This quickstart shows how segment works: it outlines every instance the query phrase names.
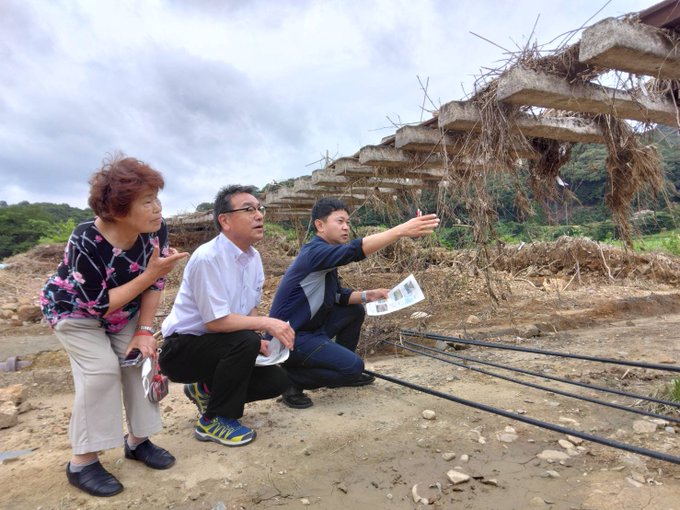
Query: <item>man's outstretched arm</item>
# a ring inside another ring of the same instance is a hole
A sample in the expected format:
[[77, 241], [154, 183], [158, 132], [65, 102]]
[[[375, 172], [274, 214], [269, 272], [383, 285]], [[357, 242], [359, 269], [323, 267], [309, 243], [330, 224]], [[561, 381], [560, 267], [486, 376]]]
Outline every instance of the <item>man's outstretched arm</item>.
[[421, 237], [432, 233], [439, 224], [440, 221], [436, 214], [429, 214], [413, 218], [386, 231], [364, 237], [362, 241], [362, 250], [367, 257], [404, 237]]

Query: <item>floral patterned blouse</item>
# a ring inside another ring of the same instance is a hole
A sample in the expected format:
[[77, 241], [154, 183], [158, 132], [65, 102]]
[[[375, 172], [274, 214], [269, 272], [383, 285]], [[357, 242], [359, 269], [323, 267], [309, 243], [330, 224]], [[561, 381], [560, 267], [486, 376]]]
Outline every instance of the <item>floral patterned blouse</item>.
[[[153, 245], [159, 244], [161, 256], [167, 256], [169, 251], [166, 226], [164, 221], [157, 233], [140, 234], [132, 248], [124, 251], [111, 245], [101, 234], [94, 224], [94, 219], [76, 226], [64, 250], [64, 257], [56, 272], [47, 282], [41, 291], [40, 302], [43, 314], [52, 327], [64, 318], [98, 318], [107, 332], [117, 333], [140, 311], [141, 294], [118, 310], [105, 317], [109, 306], [109, 289], [120, 286], [132, 280], [144, 271], [153, 251]], [[164, 278], [160, 278], [149, 288], [153, 290], [163, 290], [165, 283]]]

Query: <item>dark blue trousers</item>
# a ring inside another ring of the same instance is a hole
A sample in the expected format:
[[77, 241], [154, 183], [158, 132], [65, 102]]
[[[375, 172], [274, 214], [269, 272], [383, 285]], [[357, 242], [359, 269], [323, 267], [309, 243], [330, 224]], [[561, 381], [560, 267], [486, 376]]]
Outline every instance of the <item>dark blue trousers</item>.
[[[364, 368], [363, 360], [355, 352], [359, 340], [361, 328], [365, 317], [365, 310], [361, 304], [343, 306], [335, 305], [331, 310], [323, 327], [315, 331], [297, 331], [294, 348], [284, 366], [292, 383], [302, 389], [312, 389], [332, 385], [341, 385], [357, 380]], [[331, 341], [335, 336], [336, 342]]]

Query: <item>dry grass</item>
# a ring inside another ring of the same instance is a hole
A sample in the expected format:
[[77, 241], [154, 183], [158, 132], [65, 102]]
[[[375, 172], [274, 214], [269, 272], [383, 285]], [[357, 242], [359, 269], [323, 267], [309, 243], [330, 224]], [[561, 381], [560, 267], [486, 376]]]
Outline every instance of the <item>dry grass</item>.
[[631, 205], [633, 199], [637, 193], [647, 193], [655, 196], [665, 191], [665, 177], [658, 151], [655, 146], [642, 144], [640, 139], [627, 122], [608, 115], [599, 115], [594, 118], [605, 134], [605, 143], [608, 150], [608, 154], [605, 165], [609, 176], [609, 188], [605, 196], [605, 201], [612, 213], [613, 218], [620, 230], [621, 236], [628, 246], [632, 248], [632, 233], [630, 221]]

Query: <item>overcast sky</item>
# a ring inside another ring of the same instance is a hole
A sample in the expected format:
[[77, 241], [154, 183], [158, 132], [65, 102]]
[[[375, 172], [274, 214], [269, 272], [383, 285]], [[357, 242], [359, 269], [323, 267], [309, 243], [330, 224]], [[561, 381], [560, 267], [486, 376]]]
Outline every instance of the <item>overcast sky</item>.
[[9, 203], [46, 201], [86, 207], [89, 177], [109, 152], [120, 151], [143, 160], [163, 173], [167, 184], [161, 195], [165, 215], [194, 211], [197, 204], [212, 200], [219, 187], [234, 183], [262, 185], [311, 173], [327, 151], [332, 158], [350, 154], [395, 132], [391, 122], [420, 122], [423, 96], [417, 77], [429, 82], [429, 95], [437, 105], [466, 97], [484, 67], [496, 68], [507, 58], [502, 49], [470, 33], [477, 34], [510, 51], [525, 45], [538, 16], [534, 38], [543, 45], [564, 33], [607, 17], [638, 11], [657, 3], [649, 0], [581, 0], [261, 0], [0, 0], [0, 199]]

